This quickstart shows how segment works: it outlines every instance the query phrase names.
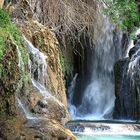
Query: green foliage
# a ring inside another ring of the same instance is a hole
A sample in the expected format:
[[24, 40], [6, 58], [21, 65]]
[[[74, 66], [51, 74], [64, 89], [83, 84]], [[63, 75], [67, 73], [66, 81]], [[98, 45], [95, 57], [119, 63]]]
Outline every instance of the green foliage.
[[4, 48], [5, 44], [4, 39], [1, 35], [0, 37], [0, 59], [3, 57], [4, 53]]
[[138, 3], [134, 0], [108, 0], [107, 8], [105, 9], [105, 13], [111, 17], [112, 21], [125, 30], [130, 31], [128, 32], [132, 32], [135, 28], [140, 26], [140, 15], [138, 9]]
[[8, 26], [6, 25], [9, 25], [11, 21], [10, 22], [10, 18], [8, 14], [4, 9], [0, 9], [0, 27], [4, 28]]
[[130, 37], [132, 40], [136, 40], [137, 38], [136, 32], [132, 32], [130, 35]]
[[[0, 77], [3, 76], [3, 79], [7, 79], [7, 71], [9, 72], [11, 67], [13, 67], [13, 64], [16, 64], [18, 58], [18, 48], [21, 54], [22, 59], [24, 63], [24, 65], [23, 67], [27, 68], [28, 66], [28, 54], [25, 47], [24, 47], [22, 39], [22, 34], [20, 33], [15, 25], [15, 24], [12, 23], [8, 14], [5, 10], [1, 9], [0, 10], [0, 60], [2, 63], [0, 65]], [[15, 58], [12, 60], [11, 55], [9, 58], [5, 58], [5, 54], [8, 54], [9, 50], [13, 51], [12, 48], [8, 48], [11, 46], [7, 46], [7, 41], [10, 40], [11, 40], [11, 44], [12, 42], [16, 47], [17, 49], [14, 49]], [[21, 68], [20, 70], [20, 74], [23, 75], [25, 73], [25, 69]], [[6, 64], [4, 63], [8, 64], [7, 67], [6, 69], [3, 64]], [[27, 79], [28, 78], [25, 76], [22, 76], [27, 78], [24, 79]], [[15, 62], [13, 62], [14, 59]], [[16, 67], [15, 65], [14, 67]]]
[[22, 36], [20, 32], [18, 30], [16, 26], [12, 23], [8, 14], [5, 10], [1, 9], [0, 10], [0, 59], [2, 59], [4, 54], [4, 52], [6, 49], [6, 44], [7, 38], [11, 38], [15, 44], [16, 45], [18, 46], [22, 56], [24, 62], [27, 63], [28, 63], [28, 56], [26, 52], [26, 50], [23, 46]]
[[60, 62], [63, 74], [65, 73], [65, 66], [64, 57], [63, 54], [60, 58]]

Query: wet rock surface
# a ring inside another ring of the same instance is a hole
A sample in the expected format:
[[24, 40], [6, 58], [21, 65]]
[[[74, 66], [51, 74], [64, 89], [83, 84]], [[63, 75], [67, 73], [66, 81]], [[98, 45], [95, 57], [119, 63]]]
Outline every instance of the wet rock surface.
[[85, 134], [98, 135], [104, 134], [109, 135], [115, 134], [120, 135], [126, 135], [130, 134], [131, 135], [130, 133], [136, 133], [138, 134], [140, 129], [140, 125], [136, 123], [132, 122], [125, 122], [121, 121], [123, 122], [111, 121], [88, 121], [90, 122], [86, 121], [71, 121], [66, 124], [66, 127], [70, 129], [73, 133], [78, 134], [83, 134], [81, 135]]
[[[7, 42], [7, 46], [11, 48], [5, 54], [6, 60], [5, 58], [1, 67], [6, 69], [8, 75], [7, 78], [9, 79], [4, 79], [5, 77], [0, 78], [0, 87], [1, 91], [0, 96], [0, 111], [4, 114], [0, 114], [0, 139], [9, 140], [76, 140], [75, 136], [69, 130], [64, 127], [64, 125], [69, 119], [69, 115], [67, 109], [67, 104], [64, 84], [63, 79], [62, 71], [60, 63], [60, 54], [59, 45], [57, 40], [54, 34], [46, 27], [37, 22], [32, 20], [32, 10], [29, 4], [26, 0], [22, 0], [15, 5], [11, 5], [8, 10], [13, 18], [14, 23], [17, 25], [22, 34], [27, 37], [30, 42], [41, 52], [46, 55], [47, 67], [47, 74], [42, 83], [39, 77], [37, 68], [42, 66], [34, 58], [31, 54], [27, 55], [30, 59], [34, 64], [30, 71], [29, 64], [23, 64], [23, 71], [21, 65], [19, 68], [19, 57], [15, 47], [12, 41]], [[44, 86], [46, 96], [42, 95], [37, 87], [33, 86], [33, 80], [30, 78], [32, 77], [38, 82]], [[12, 65], [8, 64], [7, 57], [12, 61]], [[24, 42], [22, 42], [23, 48], [26, 48]], [[29, 74], [33, 71], [33, 75]], [[9, 67], [14, 66], [15, 67]]]
[[129, 58], [126, 58], [117, 62], [114, 67], [115, 81], [115, 96], [116, 96], [114, 112], [114, 118], [119, 119], [140, 119], [140, 95], [140, 83], [140, 62], [140, 52], [139, 41], [134, 47], [130, 49], [129, 54]]
[[[2, 140], [37, 140], [57, 140], [61, 139], [66, 140], [74, 139], [71, 132], [67, 129], [66, 129], [58, 122], [54, 120], [32, 120], [24, 121], [24, 123], [23, 123], [21, 128], [20, 124], [21, 126], [21, 121], [18, 121], [16, 118], [14, 125], [13, 124], [13, 120], [9, 120], [6, 122], [1, 123], [0, 134], [1, 134], [0, 137]], [[12, 126], [12, 131], [11, 129]]]

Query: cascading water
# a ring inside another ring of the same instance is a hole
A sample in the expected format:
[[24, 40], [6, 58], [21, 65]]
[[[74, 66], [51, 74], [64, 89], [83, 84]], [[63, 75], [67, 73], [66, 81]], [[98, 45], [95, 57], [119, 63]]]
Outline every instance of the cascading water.
[[[25, 106], [22, 102], [19, 96], [20, 95], [16, 95], [17, 102], [20, 109], [23, 110], [24, 114], [25, 114], [26, 118], [31, 120], [32, 119], [36, 119], [36, 117], [35, 117], [31, 114], [32, 113], [28, 111]], [[21, 53], [19, 47], [14, 41], [12, 37], [11, 38], [12, 41], [16, 47], [19, 61], [18, 64], [19, 67], [22, 71], [23, 73], [24, 69], [24, 64], [23, 59], [21, 55]], [[21, 78], [18, 85], [19, 87], [16, 89], [20, 89], [20, 84], [21, 86], [22, 84], [21, 85], [22, 81], [22, 80]]]
[[[139, 83], [139, 73], [140, 69], [139, 69], [140, 51], [140, 42], [138, 39], [134, 41], [131, 41], [129, 48], [128, 57], [120, 60], [116, 63], [114, 68], [115, 78], [115, 96], [116, 94], [115, 106], [113, 116], [116, 119], [125, 119], [129, 120], [133, 119], [134, 120], [139, 118], [139, 101], [140, 97], [139, 92], [140, 94]], [[139, 32], [139, 29], [136, 33], [137, 36]]]
[[[35, 90], [37, 90], [37, 95], [38, 93], [41, 98], [40, 101], [42, 105], [47, 106], [48, 104], [48, 100], [53, 101], [58, 105], [62, 107], [63, 107], [63, 104], [53, 96], [52, 96], [47, 87], [47, 76], [48, 78], [47, 71], [47, 62], [46, 60], [47, 56], [41, 52], [36, 48], [33, 45], [25, 36], [23, 36], [23, 40], [25, 45], [27, 48], [29, 54], [29, 58], [30, 58], [28, 62], [29, 62], [29, 66], [31, 77], [32, 85]], [[37, 119], [43, 119], [43, 115], [40, 116], [42, 117], [39, 117], [38, 112], [34, 114], [28, 109], [28, 105], [27, 105], [22, 97], [17, 97], [18, 104], [20, 108], [21, 108], [26, 116], [26, 118], [30, 120]], [[44, 115], [48, 115], [50, 113], [46, 113], [48, 112], [47, 109], [42, 109], [42, 111]], [[19, 62], [23, 61], [22, 60], [22, 58], [20, 54], [19, 56]], [[18, 54], [19, 52], [21, 51], [17, 50]], [[22, 83], [22, 80], [21, 81]]]
[[46, 60], [47, 56], [46, 56], [36, 48], [33, 46], [31, 42], [27, 40], [25, 36], [22, 38], [24, 38], [24, 42], [28, 50], [30, 57], [30, 64], [29, 62], [30, 69], [33, 79], [37, 81], [43, 85], [44, 86], [46, 85], [47, 81], [46, 82], [47, 76], [47, 64]]
[[74, 117], [76, 109], [76, 108], [73, 104], [73, 97], [74, 89], [76, 85], [76, 81], [78, 74], [76, 73], [71, 83], [69, 88], [68, 89], [68, 94], [69, 92], [68, 96], [69, 95], [68, 99], [69, 97], [68, 104], [68, 108], [72, 116]]
[[89, 84], [87, 85], [82, 98], [82, 102], [81, 102], [80, 106], [74, 106], [72, 102], [70, 103], [71, 105], [71, 110], [70, 108], [71, 114], [72, 114], [74, 119], [86, 119], [91, 120], [98, 119], [111, 118], [114, 105], [115, 96], [114, 93], [114, 88], [113, 71], [113, 67], [115, 63], [118, 59], [122, 58], [123, 53], [122, 44], [122, 32], [117, 30], [114, 26], [110, 24], [109, 19], [104, 19], [102, 28], [98, 38], [95, 43], [92, 44], [96, 45], [93, 47], [94, 53], [91, 57], [92, 61], [92, 69], [91, 80], [89, 80]]
[[[140, 49], [139, 51], [140, 47], [140, 40], [137, 41], [137, 44], [134, 44], [134, 42], [135, 41], [131, 40], [131, 44], [129, 48], [129, 52], [130, 50], [130, 49], [134, 47], [135, 46], [136, 50], [135, 48], [135, 52], [132, 56], [129, 64], [128, 71], [129, 73], [131, 71], [132, 72], [131, 75], [133, 75], [133, 71], [136, 66], [139, 65], [140, 55], [139, 57], [140, 53]], [[135, 34], [137, 37], [140, 33], [140, 29], [138, 29]]]

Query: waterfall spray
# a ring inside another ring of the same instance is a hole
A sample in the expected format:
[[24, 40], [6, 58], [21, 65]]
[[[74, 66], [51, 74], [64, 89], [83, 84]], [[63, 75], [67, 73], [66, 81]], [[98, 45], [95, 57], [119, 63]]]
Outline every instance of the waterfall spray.
[[[112, 117], [112, 113], [114, 106], [115, 97], [114, 90], [114, 85], [113, 68], [115, 63], [118, 59], [122, 58], [122, 50], [121, 46], [122, 36], [122, 32], [118, 30], [116, 30], [116, 27], [112, 25], [111, 24], [108, 18], [104, 18], [103, 23], [103, 25], [98, 37], [98, 39], [96, 35], [96, 41], [92, 44], [96, 45], [93, 47], [94, 51], [94, 55], [91, 56], [92, 65], [91, 68], [92, 73], [91, 75], [91, 79], [89, 83], [86, 87], [83, 95], [81, 104], [77, 107], [73, 106], [71, 97], [69, 101], [71, 105], [71, 111], [74, 119], [91, 119], [89, 120], [98, 119], [104, 119], [108, 118], [108, 119]], [[113, 33], [116, 32], [116, 34]], [[69, 94], [72, 95], [74, 94]]]

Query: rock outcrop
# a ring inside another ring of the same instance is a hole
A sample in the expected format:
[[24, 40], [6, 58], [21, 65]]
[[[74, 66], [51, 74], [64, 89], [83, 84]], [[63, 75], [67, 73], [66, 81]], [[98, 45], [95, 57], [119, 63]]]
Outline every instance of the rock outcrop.
[[116, 98], [114, 112], [114, 118], [117, 119], [140, 119], [140, 79], [140, 52], [139, 45], [140, 47], [139, 41], [134, 47], [130, 49], [129, 54], [129, 58], [126, 58], [122, 60], [120, 60], [116, 63], [114, 68], [115, 78], [115, 92]]
[[[17, 4], [13, 5], [9, 5], [7, 9], [9, 11], [13, 21], [21, 32], [17, 37], [16, 33], [9, 35], [15, 37], [16, 40], [19, 36], [20, 40], [14, 42], [10, 37], [5, 40], [5, 46], [4, 59], [0, 60], [0, 90], [1, 88], [0, 99], [1, 102], [0, 107], [0, 126], [1, 124], [0, 133], [0, 138], [9, 140], [13, 140], [17, 139], [21, 140], [24, 139], [29, 140], [33, 139], [48, 140], [69, 140], [76, 139], [71, 132], [64, 127], [65, 123], [69, 120], [69, 115], [67, 109], [67, 103], [64, 84], [61, 66], [60, 61], [60, 55], [59, 44], [55, 36], [48, 28], [33, 20], [33, 12], [27, 0], [20, 0]], [[39, 66], [37, 62], [33, 60], [32, 54], [27, 51], [27, 47], [25, 43], [22, 35], [26, 36], [26, 37], [30, 42], [36, 48], [43, 54], [46, 56], [47, 66], [47, 73], [43, 85], [47, 90], [48, 94], [47, 94], [46, 98], [38, 92], [41, 92], [32, 84], [35, 77], [35, 72], [32, 78], [32, 69], [35, 71]], [[29, 67], [29, 58], [34, 64], [31, 70]]]

